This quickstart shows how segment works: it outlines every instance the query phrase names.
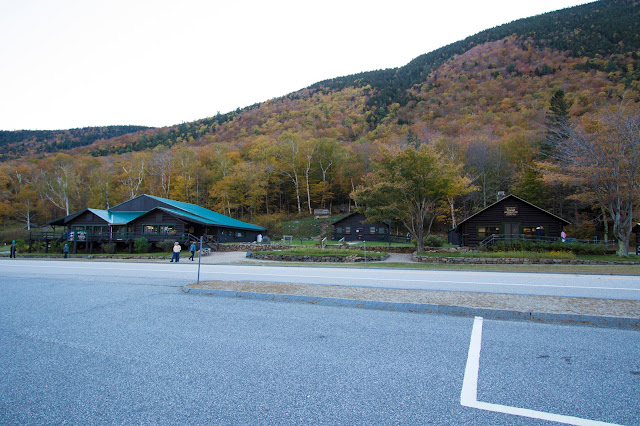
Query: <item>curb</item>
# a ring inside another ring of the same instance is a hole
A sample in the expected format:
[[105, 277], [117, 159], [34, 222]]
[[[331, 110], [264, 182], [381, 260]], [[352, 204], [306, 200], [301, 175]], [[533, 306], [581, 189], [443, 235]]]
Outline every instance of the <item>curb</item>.
[[620, 317], [574, 314], [535, 312], [523, 312], [512, 310], [498, 310], [483, 308], [430, 304], [421, 304], [394, 302], [373, 301], [294, 295], [248, 292], [242, 292], [227, 290], [205, 289], [191, 289], [185, 286], [181, 290], [186, 293], [193, 293], [197, 295], [207, 295], [221, 297], [293, 303], [301, 303], [337, 307], [344, 307], [425, 314], [436, 314], [469, 317], [481, 316], [486, 319], [530, 321], [542, 323], [554, 323], [635, 330], [640, 330], [640, 318]]

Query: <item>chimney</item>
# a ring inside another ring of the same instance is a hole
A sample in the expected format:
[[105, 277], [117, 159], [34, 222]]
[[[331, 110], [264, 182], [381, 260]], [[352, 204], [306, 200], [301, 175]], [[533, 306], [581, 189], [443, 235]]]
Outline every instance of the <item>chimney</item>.
[[498, 191], [497, 194], [497, 201], [499, 201], [504, 198], [506, 197], [505, 192], [506, 191]]

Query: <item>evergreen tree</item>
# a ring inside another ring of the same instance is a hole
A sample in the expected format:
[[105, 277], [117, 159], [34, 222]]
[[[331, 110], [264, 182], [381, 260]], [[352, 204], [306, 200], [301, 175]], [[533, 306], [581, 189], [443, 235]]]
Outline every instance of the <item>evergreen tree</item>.
[[560, 89], [555, 91], [550, 100], [550, 107], [546, 117], [546, 124], [547, 130], [545, 138], [541, 143], [541, 154], [545, 157], [554, 159], [557, 144], [568, 137], [569, 113], [570, 104], [566, 100], [564, 91]]

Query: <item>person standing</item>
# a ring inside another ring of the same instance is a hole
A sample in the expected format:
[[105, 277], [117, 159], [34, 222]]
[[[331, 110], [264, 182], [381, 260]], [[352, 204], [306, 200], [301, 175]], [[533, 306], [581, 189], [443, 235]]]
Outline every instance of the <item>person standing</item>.
[[188, 258], [192, 261], [194, 261], [194, 258], [196, 250], [197, 250], [195, 242], [192, 242], [191, 246], [190, 247], [191, 256]]
[[561, 233], [561, 239], [563, 243], [566, 242], [567, 235], [565, 230], [563, 229]]
[[68, 258], [69, 248], [68, 244], [65, 244], [63, 248], [64, 258]]
[[10, 249], [10, 258], [16, 258], [16, 249], [15, 240], [12, 240], [12, 243]]
[[171, 262], [174, 262], [178, 263], [181, 249], [179, 242], [175, 242], [173, 248], [173, 250]]

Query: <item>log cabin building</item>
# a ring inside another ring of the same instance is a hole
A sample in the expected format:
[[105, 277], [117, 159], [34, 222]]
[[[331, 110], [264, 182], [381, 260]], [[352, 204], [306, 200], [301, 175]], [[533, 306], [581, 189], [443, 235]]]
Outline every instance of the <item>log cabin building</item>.
[[389, 242], [390, 238], [390, 224], [381, 222], [367, 222], [366, 215], [359, 213], [352, 213], [332, 223], [334, 228], [332, 238], [335, 241], [343, 239], [346, 241], [380, 241]]
[[177, 241], [184, 245], [198, 241], [203, 237], [204, 242], [210, 246], [215, 244], [227, 242], [252, 242], [257, 240], [259, 235], [266, 235], [266, 228], [241, 221], [193, 204], [143, 194], [106, 210], [88, 208], [50, 222], [52, 227], [61, 226], [65, 228], [64, 239], [73, 243], [74, 253], [80, 243], [87, 252], [92, 252], [94, 244], [109, 243], [128, 244], [131, 251], [133, 241], [138, 238], [145, 237], [149, 243], [154, 243], [169, 240]]
[[548, 241], [555, 241], [560, 239], [562, 229], [571, 223], [514, 195], [507, 195], [496, 202], [462, 221], [454, 228], [449, 231], [449, 243], [469, 247], [476, 247], [492, 236], [496, 238], [507, 240], [522, 239], [536, 239]]

